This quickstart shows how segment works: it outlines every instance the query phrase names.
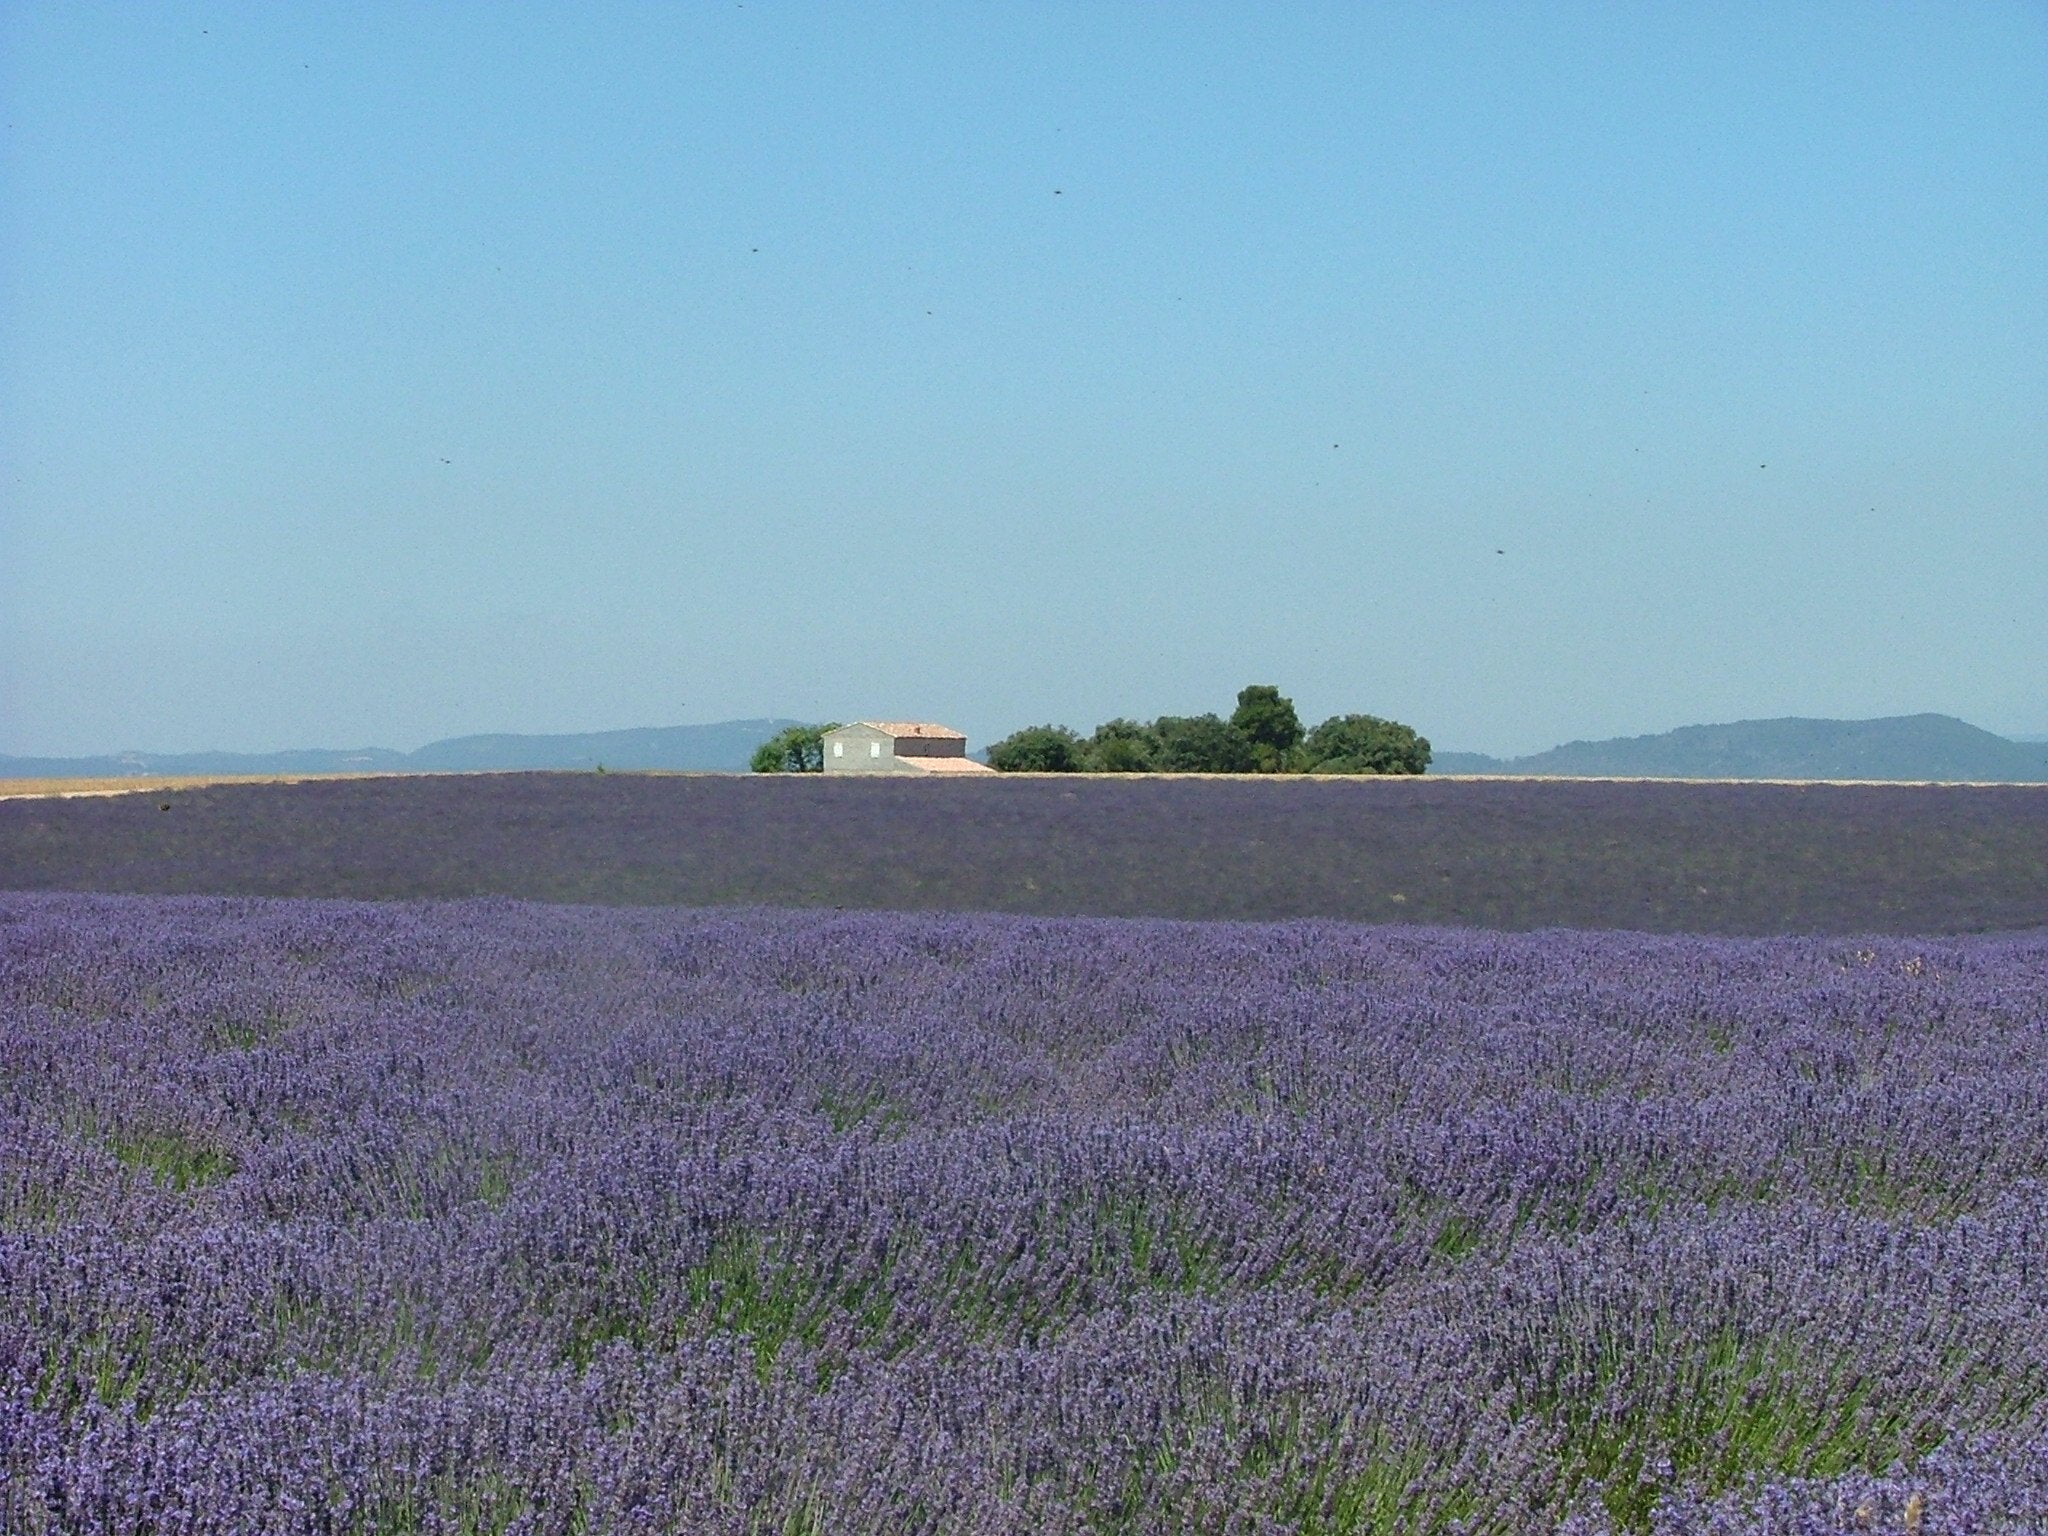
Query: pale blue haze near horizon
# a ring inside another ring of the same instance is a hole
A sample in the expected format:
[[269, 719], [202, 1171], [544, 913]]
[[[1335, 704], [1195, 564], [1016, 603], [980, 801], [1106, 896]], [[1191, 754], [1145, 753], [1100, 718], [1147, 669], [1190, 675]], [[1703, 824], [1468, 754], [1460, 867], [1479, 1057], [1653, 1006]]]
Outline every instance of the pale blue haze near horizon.
[[590, 730], [759, 716], [937, 718], [982, 742], [1022, 725], [1227, 709], [1245, 682], [1278, 683], [1308, 718], [1357, 709], [1408, 721], [1442, 747], [1505, 753], [1744, 716], [1951, 713], [2005, 734], [2048, 732], [2048, 8], [2039, 4], [827, 5], [8, 5], [0, 20], [0, 753], [414, 745], [462, 732]]

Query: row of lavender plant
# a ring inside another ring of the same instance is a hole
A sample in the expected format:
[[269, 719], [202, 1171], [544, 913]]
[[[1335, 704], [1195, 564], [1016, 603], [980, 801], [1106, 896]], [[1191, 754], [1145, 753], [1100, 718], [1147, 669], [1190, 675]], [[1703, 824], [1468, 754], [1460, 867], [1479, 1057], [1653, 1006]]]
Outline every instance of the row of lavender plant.
[[370, 899], [524, 898], [544, 901], [709, 906], [759, 905], [1244, 920], [1323, 918], [1529, 930], [1553, 926], [1741, 935], [1983, 933], [2040, 926], [2048, 912], [2048, 785], [1809, 784], [1443, 779], [1425, 776], [1263, 775], [1188, 779], [1147, 775], [954, 776], [950, 783], [891, 775], [702, 775], [501, 773], [218, 785], [175, 792], [0, 800], [0, 889]]
[[2048, 939], [1731, 940], [1159, 922], [0, 895], [0, 1529], [30, 1532], [871, 1532], [2034, 1531], [2048, 1513]]

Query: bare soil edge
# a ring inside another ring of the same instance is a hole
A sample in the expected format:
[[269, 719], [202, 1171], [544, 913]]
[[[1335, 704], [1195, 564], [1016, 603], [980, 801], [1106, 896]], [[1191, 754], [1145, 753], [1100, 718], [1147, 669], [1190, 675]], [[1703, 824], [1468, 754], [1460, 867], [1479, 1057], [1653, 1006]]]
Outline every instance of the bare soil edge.
[[141, 775], [112, 778], [32, 778], [0, 779], [0, 799], [99, 797], [124, 794], [164, 792], [226, 784], [298, 783], [314, 780], [400, 777], [404, 774], [300, 774], [242, 775]]
[[[1404, 784], [1491, 783], [1624, 783], [1694, 785], [1860, 786], [1943, 789], [2029, 789], [2048, 793], [2048, 782], [1879, 779], [1757, 778], [1471, 774], [1417, 775], [1149, 773], [1010, 773], [957, 779], [929, 777], [922, 781], [992, 783], [1008, 780], [1054, 779], [1072, 783], [1119, 782], [1137, 784], [1167, 780], [1199, 780], [1239, 783]], [[225, 775], [141, 775], [112, 778], [0, 778], [0, 801], [39, 798], [74, 798], [169, 792], [223, 785], [302, 783], [368, 779], [498, 777], [513, 773], [593, 773], [586, 769], [506, 770]], [[753, 774], [742, 771], [706, 770], [605, 770], [606, 777], [743, 778], [806, 780], [825, 776], [801, 774]], [[829, 775], [832, 782], [910, 782], [916, 776], [901, 774], [846, 773]]]

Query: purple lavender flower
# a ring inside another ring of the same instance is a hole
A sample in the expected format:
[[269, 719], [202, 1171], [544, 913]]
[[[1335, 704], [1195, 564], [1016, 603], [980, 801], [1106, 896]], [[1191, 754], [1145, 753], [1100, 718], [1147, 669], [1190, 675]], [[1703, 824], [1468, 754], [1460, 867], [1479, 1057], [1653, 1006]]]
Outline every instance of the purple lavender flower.
[[0, 1529], [11, 1533], [652, 1532], [2026, 1532], [2048, 1521], [2048, 937], [1754, 940], [1162, 921], [20, 895], [0, 896]]

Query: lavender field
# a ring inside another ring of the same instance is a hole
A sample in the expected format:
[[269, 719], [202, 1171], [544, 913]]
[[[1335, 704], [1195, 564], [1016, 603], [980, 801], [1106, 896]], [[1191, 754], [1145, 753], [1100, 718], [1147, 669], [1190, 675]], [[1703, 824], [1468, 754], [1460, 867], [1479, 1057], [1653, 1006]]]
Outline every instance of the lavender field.
[[1162, 779], [1151, 776], [1061, 775], [945, 783], [808, 775], [656, 776], [535, 773], [217, 786], [169, 793], [0, 802], [0, 888], [397, 899], [499, 895], [557, 902], [788, 906], [1248, 920], [1318, 917], [1524, 930], [1557, 926], [1723, 934], [1996, 932], [2048, 925], [2048, 786], [1860, 785], [1280, 778]]
[[306, 901], [22, 894], [0, 896], [0, 1527], [11, 1533], [1290, 1532], [2039, 1532], [2048, 1521], [2048, 937], [1747, 939], [1280, 924]]

